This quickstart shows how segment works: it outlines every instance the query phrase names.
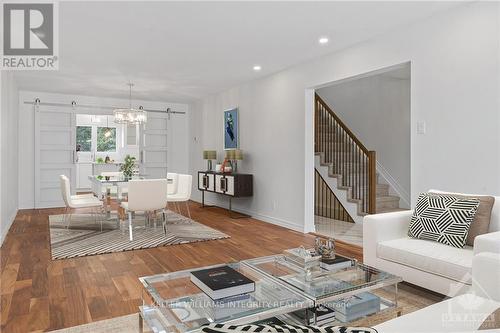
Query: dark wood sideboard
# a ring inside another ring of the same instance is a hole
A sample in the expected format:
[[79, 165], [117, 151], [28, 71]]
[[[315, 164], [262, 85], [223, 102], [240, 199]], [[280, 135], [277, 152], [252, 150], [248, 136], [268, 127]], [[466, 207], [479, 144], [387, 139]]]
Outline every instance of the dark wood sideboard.
[[202, 207], [210, 207], [205, 205], [205, 192], [216, 193], [229, 197], [229, 206], [230, 216], [234, 218], [245, 217], [249, 217], [248, 215], [236, 212], [238, 215], [233, 215], [232, 204], [232, 198], [245, 197], [249, 197], [253, 195], [253, 174], [231, 173], [225, 173], [210, 171], [198, 171], [198, 188], [202, 193]]

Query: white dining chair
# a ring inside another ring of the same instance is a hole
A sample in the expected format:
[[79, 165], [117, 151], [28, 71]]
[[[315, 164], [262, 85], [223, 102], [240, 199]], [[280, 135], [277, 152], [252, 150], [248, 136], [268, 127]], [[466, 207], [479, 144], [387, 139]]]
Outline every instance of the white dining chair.
[[168, 186], [168, 190], [167, 195], [171, 195], [176, 193], [177, 192], [178, 184], [178, 174], [176, 173], [169, 173], [171, 172], [167, 173]]
[[[97, 217], [99, 212], [103, 205], [103, 203], [91, 194], [75, 195], [71, 195], [70, 181], [69, 178], [64, 175], [60, 175], [60, 182], [61, 192], [65, 205], [65, 211], [64, 218], [63, 222], [66, 223], [66, 228], [68, 228], [71, 222], [72, 214], [72, 209], [79, 208], [90, 208], [95, 221], [97, 224]], [[100, 220], [101, 232], [102, 230], [102, 217]]]
[[189, 218], [191, 218], [190, 208], [188, 202], [190, 200], [192, 187], [192, 175], [178, 174], [177, 177], [178, 177], [177, 190], [174, 194], [167, 194], [167, 203], [175, 203], [177, 209], [180, 214], [180, 211], [178, 203], [181, 202], [185, 202]]
[[163, 225], [164, 232], [166, 233], [166, 223], [165, 225], [166, 218], [165, 211], [167, 192], [167, 179], [146, 179], [142, 180], [130, 180], [128, 183], [128, 202], [122, 202], [121, 207], [128, 213], [129, 237], [131, 242], [133, 239], [133, 228], [132, 213], [139, 212], [146, 212], [162, 211]]

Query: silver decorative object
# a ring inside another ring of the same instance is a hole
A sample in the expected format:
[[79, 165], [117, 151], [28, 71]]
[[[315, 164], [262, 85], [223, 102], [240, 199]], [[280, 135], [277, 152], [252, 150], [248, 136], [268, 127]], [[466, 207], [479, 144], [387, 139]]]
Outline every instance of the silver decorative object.
[[317, 237], [315, 240], [315, 252], [323, 258], [321, 259], [335, 259], [335, 241], [334, 239], [330, 238], [325, 241], [324, 242], [321, 238]]
[[313, 250], [306, 249], [302, 246], [299, 248], [295, 248], [283, 251], [283, 254], [286, 260], [292, 261], [295, 264], [305, 269], [314, 268], [318, 266], [321, 258], [321, 256], [316, 254]]

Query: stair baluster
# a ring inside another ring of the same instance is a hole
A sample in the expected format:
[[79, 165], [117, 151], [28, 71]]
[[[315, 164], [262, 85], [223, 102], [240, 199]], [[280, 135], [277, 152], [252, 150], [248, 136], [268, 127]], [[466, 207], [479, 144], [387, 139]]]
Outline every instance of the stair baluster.
[[315, 97], [315, 146], [316, 152], [322, 153], [325, 162], [332, 163], [332, 173], [341, 175], [342, 185], [351, 188], [352, 199], [361, 200], [362, 210], [367, 213], [372, 214], [376, 213], [376, 189], [377, 185], [376, 174], [376, 153], [367, 149], [361, 142], [324, 101], [316, 94]]

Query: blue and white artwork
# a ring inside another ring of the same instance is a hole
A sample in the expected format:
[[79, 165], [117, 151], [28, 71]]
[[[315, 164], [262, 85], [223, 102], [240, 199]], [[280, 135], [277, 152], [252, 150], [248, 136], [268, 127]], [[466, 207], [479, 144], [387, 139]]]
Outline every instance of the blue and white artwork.
[[238, 109], [234, 108], [226, 111], [224, 111], [224, 149], [228, 150], [229, 149], [235, 149], [239, 147], [238, 136], [239, 135], [238, 130], [239, 126], [238, 121]]

